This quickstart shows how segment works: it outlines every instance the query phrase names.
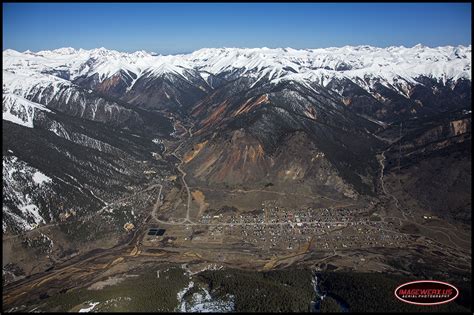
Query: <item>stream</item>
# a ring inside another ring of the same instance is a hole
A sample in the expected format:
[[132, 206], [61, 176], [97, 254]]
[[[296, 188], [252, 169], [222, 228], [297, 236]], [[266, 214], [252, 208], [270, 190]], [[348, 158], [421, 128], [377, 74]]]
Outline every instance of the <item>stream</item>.
[[340, 309], [340, 312], [349, 312], [349, 306], [342, 298], [335, 294], [329, 292], [323, 292], [321, 288], [318, 284], [318, 276], [315, 274], [313, 274], [312, 283], [314, 291], [316, 295], [315, 301], [311, 301], [310, 308], [310, 312], [321, 312], [321, 301], [325, 299], [323, 298], [329, 297], [335, 300], [338, 305]]

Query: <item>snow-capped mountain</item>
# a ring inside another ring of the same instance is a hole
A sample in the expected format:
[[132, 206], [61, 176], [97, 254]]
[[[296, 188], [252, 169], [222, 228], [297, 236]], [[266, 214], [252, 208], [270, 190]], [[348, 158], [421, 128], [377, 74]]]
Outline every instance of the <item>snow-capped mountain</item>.
[[[38, 123], [40, 127], [68, 140], [83, 138], [69, 135], [59, 114], [101, 123], [128, 131], [145, 131], [156, 138], [157, 122], [164, 119], [155, 110], [186, 120], [194, 119], [196, 134], [210, 134], [218, 129], [241, 124], [261, 111], [280, 121], [278, 126], [266, 120], [259, 120], [263, 125], [256, 124], [254, 134], [266, 149], [275, 147], [277, 139], [275, 135], [304, 127], [301, 117], [349, 130], [356, 125], [370, 131], [398, 120], [413, 117], [434, 115], [438, 113], [469, 107], [471, 98], [471, 46], [449, 46], [432, 48], [420, 45], [409, 48], [399, 47], [346, 46], [316, 49], [268, 48], [204, 48], [189, 54], [163, 56], [141, 51], [127, 53], [101, 48], [89, 50], [68, 48], [36, 52], [26, 51], [22, 53], [10, 49], [3, 51], [3, 120], [33, 128]], [[102, 143], [102, 139], [85, 142]]]
[[[296, 82], [311, 88], [316, 85], [337, 93], [345, 104], [353, 104], [353, 94], [346, 92], [357, 87], [367, 92], [370, 97], [382, 103], [394, 97], [386, 95], [387, 91], [397, 93], [393, 96], [410, 100], [416, 89], [432, 88], [434, 84], [454, 90], [460, 82], [471, 81], [471, 46], [449, 46], [433, 48], [417, 45], [411, 48], [401, 47], [380, 48], [367, 46], [296, 50], [290, 48], [278, 49], [262, 48], [248, 49], [234, 48], [202, 49], [189, 54], [161, 56], [141, 51], [125, 53], [103, 48], [88, 50], [68, 48], [35, 52], [27, 51], [22, 53], [7, 49], [3, 52], [4, 90], [30, 99], [35, 92], [36, 99], [47, 97], [41, 104], [45, 104], [67, 86], [70, 90], [77, 86], [109, 95], [144, 108], [189, 107], [227, 82], [244, 77], [249, 79], [248, 88], [264, 84], [276, 85], [281, 82]], [[38, 90], [47, 89], [52, 91], [45, 96]]]
[[326, 85], [334, 78], [348, 78], [352, 80], [366, 82], [378, 78], [392, 85], [397, 78], [413, 83], [417, 77], [424, 76], [444, 81], [463, 78], [471, 80], [471, 46], [449, 46], [432, 48], [418, 45], [411, 48], [401, 47], [380, 48], [369, 46], [346, 46], [338, 48], [311, 49], [297, 50], [289, 48], [281, 49], [258, 48], [252, 49], [231, 48], [213, 49], [201, 49], [190, 54], [182, 55], [155, 56], [144, 51], [139, 51], [132, 53], [123, 53], [103, 48], [88, 50], [68, 48], [63, 48], [50, 51], [28, 52], [22, 53], [7, 49], [3, 53], [3, 69], [12, 72], [27, 68], [41, 73], [49, 73], [72, 80], [82, 76], [88, 77], [97, 74], [100, 83], [123, 70], [134, 77], [129, 87], [142, 76], [158, 76], [167, 73], [175, 73], [181, 75], [187, 70], [195, 69], [206, 79], [211, 75], [218, 75], [225, 72], [240, 71], [239, 75], [246, 75], [258, 78], [302, 80], [313, 81]]
[[[163, 56], [143, 51], [125, 53], [103, 48], [89, 50], [68, 48], [36, 52], [3, 50], [3, 172], [4, 214], [3, 233], [13, 238], [19, 235], [26, 240], [24, 250], [41, 259], [44, 268], [52, 257], [60, 258], [85, 248], [91, 248], [90, 242], [109, 244], [122, 238], [124, 223], [140, 225], [154, 205], [159, 185], [167, 185], [167, 191], [183, 192], [183, 180], [165, 180], [186, 174], [186, 183], [191, 187], [203, 187], [212, 190], [255, 190], [270, 189], [283, 193], [322, 196], [346, 202], [385, 195], [380, 190], [380, 172], [397, 174], [396, 160], [410, 175], [414, 199], [424, 208], [446, 217], [467, 221], [470, 217], [470, 194], [467, 176], [470, 172], [471, 46], [451, 46], [431, 48], [419, 45], [410, 48], [398, 47], [381, 48], [365, 46], [316, 49], [224, 48], [202, 49], [189, 54]], [[442, 179], [436, 165], [444, 161], [450, 165]], [[39, 226], [50, 232], [48, 240], [36, 233]], [[436, 181], [444, 184], [428, 190], [423, 186]], [[380, 169], [380, 153], [386, 151], [384, 169]], [[443, 196], [443, 200], [426, 196], [425, 191]], [[42, 247], [42, 255], [35, 251]]]

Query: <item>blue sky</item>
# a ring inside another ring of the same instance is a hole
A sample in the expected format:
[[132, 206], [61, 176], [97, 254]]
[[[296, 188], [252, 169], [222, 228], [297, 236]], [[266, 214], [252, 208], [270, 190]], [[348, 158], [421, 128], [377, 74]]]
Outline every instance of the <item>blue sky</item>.
[[122, 51], [146, 50], [164, 54], [190, 52], [205, 47], [272, 47], [313, 48], [350, 45], [370, 45], [382, 47], [403, 45], [409, 47], [419, 43], [428, 46], [471, 44], [471, 3], [399, 3], [360, 4], [318, 3], [208, 3], [204, 4], [178, 3], [74, 3], [3, 3], [3, 49], [11, 48], [19, 51], [30, 50], [34, 51], [67, 47], [90, 49], [100, 47]]

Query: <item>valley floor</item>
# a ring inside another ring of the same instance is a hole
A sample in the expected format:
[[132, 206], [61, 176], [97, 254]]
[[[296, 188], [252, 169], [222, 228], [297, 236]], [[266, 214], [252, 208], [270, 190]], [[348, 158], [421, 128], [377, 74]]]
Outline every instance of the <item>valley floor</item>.
[[[100, 280], [127, 272], [141, 265], [162, 263], [174, 266], [185, 264], [197, 270], [206, 266], [219, 266], [223, 268], [240, 268], [246, 270], [268, 271], [276, 269], [286, 269], [301, 266], [315, 270], [336, 270], [356, 272], [383, 272], [421, 278], [434, 277], [439, 280], [470, 281], [471, 248], [468, 230], [463, 230], [433, 216], [415, 215], [416, 211], [403, 210], [394, 196], [390, 194], [382, 176], [381, 181], [385, 195], [377, 199], [353, 201], [341, 200], [330, 200], [324, 196], [292, 196], [298, 198], [310, 197], [318, 207], [290, 207], [283, 205], [280, 198], [292, 198], [291, 194], [282, 193], [271, 189], [218, 191], [204, 187], [188, 187], [185, 172], [181, 169], [182, 161], [176, 154], [177, 149], [170, 153], [179, 161], [175, 164], [182, 183], [180, 191], [168, 181], [153, 184], [142, 191], [155, 198], [152, 206], [144, 209], [148, 215], [128, 233], [128, 237], [119, 244], [109, 248], [97, 249], [60, 262], [49, 270], [33, 274], [5, 286], [3, 291], [4, 309], [14, 311], [23, 305], [32, 305], [60, 297], [64, 293], [87, 287]], [[238, 199], [258, 198], [252, 195], [262, 196], [266, 199], [256, 211], [242, 213], [226, 212], [217, 214], [203, 211], [203, 201], [195, 191], [204, 192], [208, 202], [212, 201], [212, 193], [231, 195]], [[165, 230], [162, 236], [149, 235], [149, 228], [159, 228]]]

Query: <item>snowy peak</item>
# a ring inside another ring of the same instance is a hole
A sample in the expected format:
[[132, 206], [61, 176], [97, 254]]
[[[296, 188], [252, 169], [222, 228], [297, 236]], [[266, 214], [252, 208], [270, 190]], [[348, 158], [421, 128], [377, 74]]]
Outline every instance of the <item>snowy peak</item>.
[[12, 49], [7, 49], [3, 51], [3, 56], [5, 60], [5, 57], [10, 56], [23, 56], [21, 55], [28, 53], [26, 52], [22, 53]]
[[397, 66], [401, 69], [405, 69], [415, 67], [424, 74], [429, 71], [422, 67], [429, 68], [434, 62], [444, 68], [453, 68], [462, 72], [465, 66], [471, 64], [471, 46], [448, 46], [432, 48], [418, 44], [411, 48], [407, 48], [403, 46], [382, 48], [365, 45], [309, 49], [275, 48], [203, 48], [190, 54], [180, 55], [156, 56], [143, 50], [130, 53], [125, 53], [107, 49], [103, 47], [91, 50], [75, 49], [71, 47], [33, 53], [21, 53], [8, 49], [3, 52], [4, 57], [13, 56], [27, 60], [33, 56], [43, 56], [42, 64], [55, 66], [60, 60], [67, 63], [81, 64], [95, 60], [99, 65], [108, 64], [117, 72], [122, 68], [130, 68], [136, 73], [148, 68], [163, 67], [163, 64], [200, 69], [216, 74], [222, 71], [238, 68], [253, 69], [260, 69], [264, 67], [280, 68], [284, 66], [290, 66], [298, 72], [305, 72], [317, 69], [322, 69], [338, 71], [365, 69], [375, 71], [380, 68]]
[[220, 76], [224, 78], [251, 77], [255, 83], [265, 79], [275, 84], [284, 80], [297, 81], [306, 84], [316, 84], [325, 87], [332, 81], [346, 79], [355, 82], [371, 94], [374, 83], [380, 83], [406, 97], [406, 87], [396, 87], [402, 85], [418, 85], [421, 77], [428, 77], [444, 84], [461, 79], [471, 80], [471, 46], [459, 46], [429, 47], [419, 44], [409, 48], [402, 46], [394, 46], [382, 48], [365, 45], [308, 49], [276, 48], [204, 48], [188, 54], [170, 55], [155, 55], [142, 50], [131, 53], [120, 52], [102, 47], [90, 50], [76, 49], [70, 47], [34, 53], [30, 52], [21, 53], [10, 49], [3, 51], [4, 71], [25, 77], [46, 74], [73, 82], [77, 79], [91, 78], [101, 83], [121, 73], [127, 73], [136, 82], [142, 77], [160, 77], [166, 74], [180, 75], [187, 81], [187, 73], [195, 73], [207, 82], [209, 75]]
[[75, 49], [71, 47], [66, 47], [68, 48], [62, 48], [54, 50], [53, 51], [54, 53], [64, 55], [69, 55], [76, 54], [78, 51]]

